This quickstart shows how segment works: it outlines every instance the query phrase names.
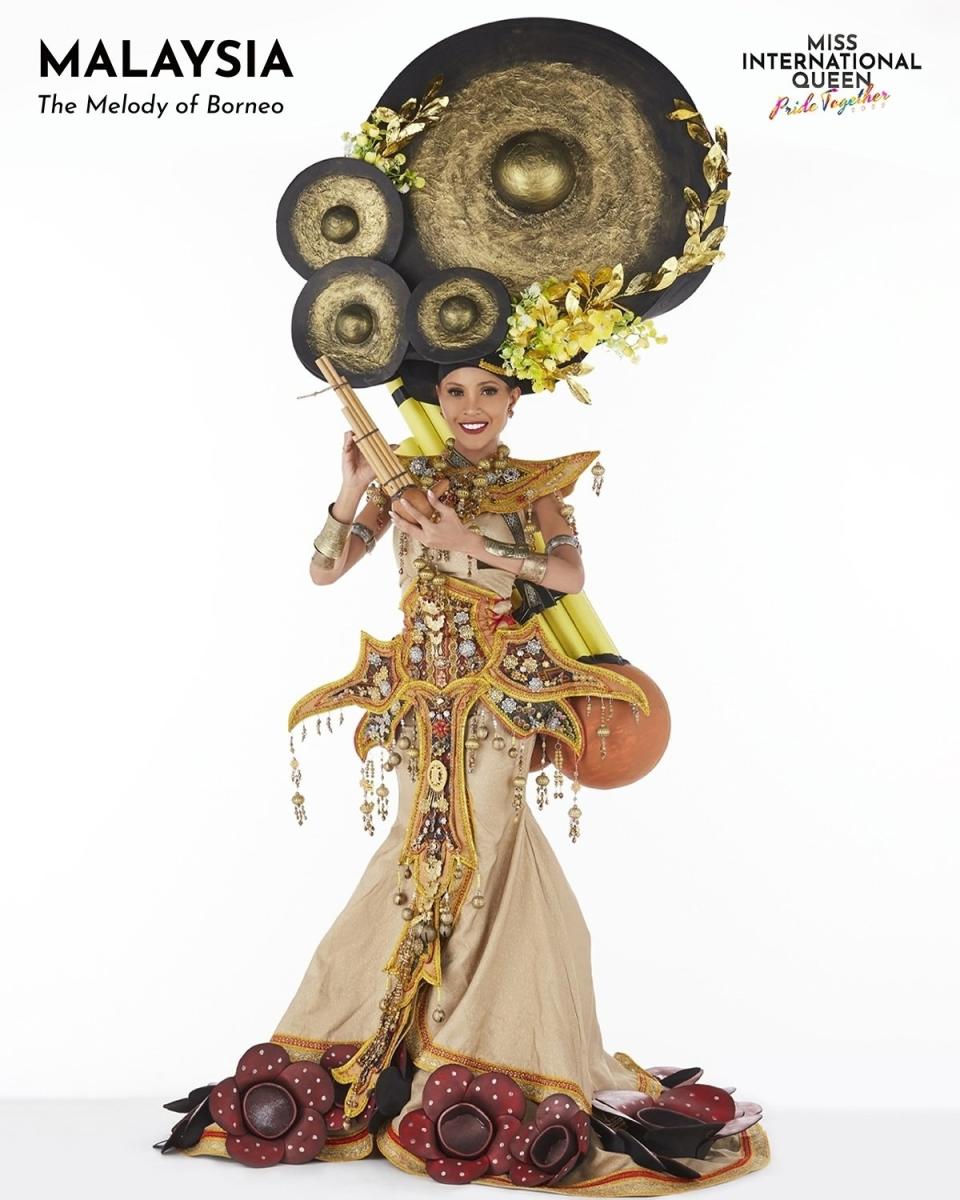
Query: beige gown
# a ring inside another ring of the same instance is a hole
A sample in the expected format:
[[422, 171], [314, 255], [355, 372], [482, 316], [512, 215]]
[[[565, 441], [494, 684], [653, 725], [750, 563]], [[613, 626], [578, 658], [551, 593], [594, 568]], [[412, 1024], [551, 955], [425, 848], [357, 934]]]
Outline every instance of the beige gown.
[[[577, 901], [535, 814], [524, 796], [515, 820], [515, 778], [525, 775], [539, 738], [517, 735], [500, 707], [487, 697], [471, 700], [468, 727], [488, 730], [473, 753], [473, 768], [462, 772], [468, 808], [461, 815], [470, 826], [475, 857], [463, 852], [460, 878], [450, 877], [456, 920], [450, 936], [442, 939], [440, 986], [425, 978], [411, 985], [412, 1002], [400, 1012], [396, 1030], [416, 1066], [412, 1094], [403, 1111], [371, 1137], [361, 1113], [350, 1132], [329, 1140], [320, 1157], [328, 1161], [361, 1158], [378, 1152], [404, 1171], [423, 1174], [424, 1166], [396, 1137], [403, 1114], [419, 1107], [424, 1081], [436, 1066], [459, 1063], [477, 1074], [495, 1069], [510, 1073], [533, 1103], [561, 1091], [589, 1112], [592, 1093], [602, 1089], [643, 1090], [651, 1078], [628, 1055], [607, 1053], [598, 1024], [592, 978], [590, 936]], [[395, 902], [399, 864], [413, 827], [421, 787], [408, 768], [408, 757], [422, 764], [430, 735], [405, 707], [385, 747], [403, 746], [402, 761], [390, 777], [399, 796], [392, 827], [363, 872], [350, 899], [318, 945], [298, 989], [271, 1038], [296, 1058], [318, 1058], [334, 1043], [367, 1044], [384, 1019], [384, 966], [395, 952], [403, 919]], [[762, 1166], [769, 1156], [765, 1133], [759, 1125], [715, 1143], [708, 1159], [687, 1160], [703, 1177], [693, 1184], [638, 1166], [628, 1156], [603, 1150], [595, 1135], [586, 1158], [549, 1191], [606, 1196], [652, 1196], [729, 1179]], [[469, 601], [496, 616], [509, 612], [513, 575], [453, 553], [432, 565], [455, 588], [462, 583]], [[393, 542], [404, 597], [416, 592], [418, 544], [400, 554], [400, 536], [395, 530]], [[344, 679], [304, 698], [296, 719], [328, 708], [344, 695]], [[505, 541], [513, 538], [503, 515], [488, 511], [475, 520], [485, 533]], [[224, 1153], [212, 1127], [192, 1153]], [[370, 669], [362, 661], [345, 685], [355, 696], [357, 679]], [[506, 1175], [476, 1181], [512, 1187]], [[464, 746], [453, 744], [450, 760], [464, 760]], [[479, 891], [485, 899], [480, 907], [470, 902]], [[542, 636], [549, 636], [538, 619], [533, 619]], [[389, 643], [376, 643], [385, 658]]]

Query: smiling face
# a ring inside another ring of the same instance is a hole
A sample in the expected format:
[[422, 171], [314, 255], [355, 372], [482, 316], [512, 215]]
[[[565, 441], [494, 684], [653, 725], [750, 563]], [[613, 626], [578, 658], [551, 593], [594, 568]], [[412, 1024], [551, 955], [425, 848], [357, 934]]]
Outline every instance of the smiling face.
[[442, 413], [453, 432], [457, 449], [473, 462], [494, 453], [520, 392], [518, 387], [511, 388], [503, 378], [480, 368], [462, 367], [445, 375], [436, 388]]

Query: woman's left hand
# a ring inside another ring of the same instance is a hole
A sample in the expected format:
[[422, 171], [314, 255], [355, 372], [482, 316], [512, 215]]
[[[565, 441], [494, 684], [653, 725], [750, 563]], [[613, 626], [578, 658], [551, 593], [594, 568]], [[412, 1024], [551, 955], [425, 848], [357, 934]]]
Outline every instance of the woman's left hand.
[[451, 551], [467, 551], [475, 535], [460, 519], [453, 507], [441, 502], [430, 489], [426, 493], [434, 512], [433, 518], [423, 516], [401, 496], [396, 501], [392, 511], [393, 521], [401, 531], [416, 539], [425, 547]]

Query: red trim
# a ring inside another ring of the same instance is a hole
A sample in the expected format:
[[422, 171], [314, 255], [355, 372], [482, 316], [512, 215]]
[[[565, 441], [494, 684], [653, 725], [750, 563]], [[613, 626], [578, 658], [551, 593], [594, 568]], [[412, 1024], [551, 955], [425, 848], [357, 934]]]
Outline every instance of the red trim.
[[[586, 1189], [624, 1179], [645, 1178], [660, 1181], [670, 1180], [675, 1181], [675, 1177], [667, 1174], [637, 1168], [573, 1184], [564, 1185], [569, 1191]], [[706, 1184], [736, 1168], [741, 1167], [747, 1163], [752, 1156], [752, 1144], [745, 1130], [739, 1134], [741, 1143], [742, 1157], [713, 1173], [701, 1177], [700, 1181]], [[402, 1149], [406, 1150], [393, 1130], [392, 1123], [385, 1126], [389, 1137]]]

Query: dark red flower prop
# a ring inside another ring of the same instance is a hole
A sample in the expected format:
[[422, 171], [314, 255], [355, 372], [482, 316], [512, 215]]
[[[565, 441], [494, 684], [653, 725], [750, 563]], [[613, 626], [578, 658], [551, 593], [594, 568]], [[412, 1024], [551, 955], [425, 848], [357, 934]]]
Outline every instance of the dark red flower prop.
[[733, 1089], [699, 1083], [703, 1071], [697, 1068], [660, 1067], [649, 1072], [662, 1080], [664, 1087], [657, 1098], [640, 1091], [600, 1091], [593, 1095], [593, 1123], [605, 1148], [630, 1154], [636, 1162], [685, 1178], [696, 1178], [698, 1173], [684, 1164], [674, 1162], [675, 1158], [706, 1158], [717, 1138], [737, 1134], [758, 1122], [763, 1114], [760, 1105], [750, 1102], [735, 1102], [732, 1095]]
[[234, 1075], [213, 1086], [208, 1099], [211, 1118], [227, 1132], [226, 1147], [229, 1156], [251, 1167], [271, 1166], [281, 1162], [296, 1164], [312, 1161], [325, 1144], [327, 1131], [324, 1116], [335, 1105], [334, 1083], [327, 1069], [319, 1063], [306, 1060], [292, 1061], [282, 1046], [268, 1042], [253, 1046], [242, 1055]]
[[537, 1187], [553, 1184], [569, 1173], [589, 1149], [591, 1130], [590, 1117], [566, 1094], [556, 1093], [544, 1099], [538, 1106], [533, 1121], [515, 1135], [510, 1144], [510, 1152], [514, 1160], [510, 1168], [510, 1180], [515, 1184]]
[[434, 1070], [424, 1084], [421, 1107], [406, 1114], [400, 1122], [397, 1134], [402, 1145], [425, 1162], [427, 1171], [433, 1179], [444, 1183], [463, 1184], [488, 1174], [497, 1175], [509, 1172], [514, 1162], [510, 1150], [512, 1139], [522, 1130], [526, 1104], [525, 1094], [514, 1080], [502, 1072], [494, 1071], [476, 1076], [462, 1066], [448, 1064]]
[[331, 1072], [354, 1056], [359, 1044], [331, 1044], [319, 1059], [291, 1061], [286, 1049], [275, 1043], [262, 1043], [250, 1048], [242, 1057], [234, 1075], [216, 1084], [194, 1088], [186, 1097], [167, 1103], [164, 1107], [183, 1116], [167, 1137], [154, 1145], [165, 1154], [197, 1145], [210, 1122], [218, 1124], [227, 1132], [226, 1149], [230, 1156], [250, 1166], [268, 1166], [283, 1162], [295, 1164], [312, 1161], [327, 1142], [328, 1135], [341, 1137], [359, 1130], [373, 1131], [378, 1123], [399, 1112], [409, 1097], [413, 1067], [403, 1046], [381, 1076], [363, 1114], [347, 1122], [343, 1107], [349, 1085], [335, 1082]]

